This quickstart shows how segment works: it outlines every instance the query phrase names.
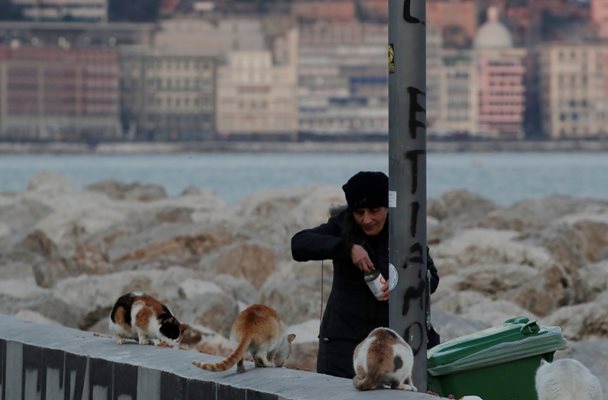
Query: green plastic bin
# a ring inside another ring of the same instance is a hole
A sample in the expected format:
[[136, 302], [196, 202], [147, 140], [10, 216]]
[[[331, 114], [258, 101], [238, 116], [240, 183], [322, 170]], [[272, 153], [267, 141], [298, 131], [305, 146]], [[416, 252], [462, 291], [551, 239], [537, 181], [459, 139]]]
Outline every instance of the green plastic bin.
[[525, 317], [518, 317], [507, 320], [502, 326], [490, 328], [482, 331], [445, 342], [429, 350], [427, 364], [429, 389], [445, 397], [452, 394], [459, 398], [465, 395], [476, 395], [485, 400], [537, 400], [534, 382], [535, 373], [542, 358], [552, 362], [554, 351], [568, 347], [559, 327], [543, 327]]

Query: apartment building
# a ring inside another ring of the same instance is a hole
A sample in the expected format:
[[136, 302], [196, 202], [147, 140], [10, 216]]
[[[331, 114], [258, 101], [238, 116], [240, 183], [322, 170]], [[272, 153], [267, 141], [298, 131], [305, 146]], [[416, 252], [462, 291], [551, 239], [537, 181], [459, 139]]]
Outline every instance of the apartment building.
[[322, 137], [328, 135], [353, 139], [388, 135], [388, 107], [387, 42], [388, 32], [386, 24], [353, 23], [333, 24], [320, 23], [300, 26], [300, 39], [298, 51], [298, 77], [299, 131], [302, 136]]
[[61, 21], [70, 20], [87, 21], [94, 22], [107, 21], [107, 14], [108, 0], [12, 0], [13, 3], [21, 7], [26, 18], [37, 21]]
[[368, 19], [380, 22], [386, 22], [388, 19], [388, 2], [385, 0], [358, 0], [358, 7], [360, 7], [362, 14]]
[[355, 0], [335, 0], [330, 2], [323, 0], [312, 0], [310, 1], [300, 1], [292, 3], [292, 15], [298, 20], [302, 22], [327, 21], [328, 22], [353, 22], [356, 18]]
[[159, 28], [155, 34], [152, 46], [162, 51], [169, 51], [173, 50], [186, 53], [210, 55], [222, 57], [233, 49], [264, 49], [266, 46], [263, 28], [263, 20], [259, 18], [254, 19], [240, 17], [226, 18], [216, 21], [188, 17], [164, 20], [159, 24]]
[[177, 50], [138, 48], [121, 48], [121, 91], [122, 125], [129, 139], [163, 140], [168, 141], [185, 140], [204, 140], [213, 138], [215, 131], [215, 88], [217, 56], [199, 55], [188, 52], [181, 52]]
[[[427, 39], [427, 117], [429, 134], [437, 136], [454, 135], [469, 135], [493, 139], [502, 138], [512, 139], [524, 137], [523, 123], [525, 99], [524, 80], [526, 71], [524, 64], [526, 53], [524, 49], [514, 48], [510, 33], [503, 24], [498, 21], [497, 9], [489, 8], [488, 13], [488, 21], [481, 26], [473, 40], [474, 49], [442, 48], [430, 29]], [[440, 53], [439, 61], [433, 54]]]
[[608, 0], [591, 0], [590, 3], [591, 3], [590, 12], [592, 21], [596, 29], [596, 31], [599, 37], [604, 39], [608, 39]]
[[477, 32], [477, 10], [474, 0], [442, 0], [440, 1], [431, 1], [426, 3], [426, 11], [427, 27], [435, 29], [439, 29], [442, 33], [444, 45], [447, 47], [456, 47], [460, 48], [469, 47]]
[[96, 140], [117, 139], [121, 136], [119, 116], [119, 80], [118, 55], [115, 50], [109, 49], [14, 47], [0, 45], [0, 137], [17, 140], [77, 140], [91, 138]]
[[436, 28], [427, 27], [426, 44], [426, 110], [427, 132], [432, 133], [430, 131], [440, 117], [440, 102], [444, 81], [442, 74], [443, 68], [443, 63], [442, 58], [443, 48], [442, 33], [440, 29]]
[[480, 28], [474, 42], [476, 60], [477, 98], [477, 126], [480, 134], [487, 137], [515, 139], [524, 137], [523, 121], [525, 106], [525, 64], [526, 50], [521, 48], [514, 48], [510, 33], [507, 29], [498, 19], [498, 10], [491, 6], [488, 10], [488, 19]]
[[496, 138], [517, 139], [524, 137], [523, 124], [525, 101], [525, 92], [524, 81], [525, 73], [524, 58], [526, 53], [524, 49], [491, 50], [485, 49], [477, 54], [478, 103], [478, 129], [483, 135]]
[[539, 48], [540, 80], [540, 97], [543, 129], [552, 139], [602, 137], [608, 137], [608, 44], [604, 43], [592, 44], [570, 43], [552, 43]]
[[61, 45], [65, 46], [90, 48], [95, 47], [109, 47], [114, 48], [127, 45], [151, 45], [154, 35], [155, 25], [148, 23], [104, 23], [82, 22], [30, 21], [0, 21], [0, 44], [19, 44], [25, 46], [34, 46], [41, 47], [45, 46], [54, 47]]
[[296, 95], [297, 79], [297, 53], [298, 31], [293, 27], [282, 36], [275, 37], [272, 45], [262, 49], [233, 48], [227, 54], [225, 63], [218, 67], [216, 108], [217, 112], [217, 127], [218, 137], [224, 139], [246, 139], [266, 140], [293, 139], [297, 136], [298, 122], [298, 111]]
[[478, 105], [478, 96], [474, 54], [471, 50], [443, 49], [441, 56], [440, 85], [438, 86], [439, 92], [437, 96], [438, 109], [436, 117], [429, 121], [429, 133], [436, 136], [463, 135], [478, 135], [477, 117]]

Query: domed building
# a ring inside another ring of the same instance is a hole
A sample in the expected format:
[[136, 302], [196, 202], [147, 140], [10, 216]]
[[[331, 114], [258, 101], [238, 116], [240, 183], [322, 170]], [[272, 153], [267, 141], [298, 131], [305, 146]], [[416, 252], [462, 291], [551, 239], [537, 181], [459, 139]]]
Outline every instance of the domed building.
[[474, 49], [504, 49], [513, 48], [513, 41], [510, 33], [504, 24], [501, 23], [498, 19], [498, 10], [494, 7], [489, 7], [487, 13], [487, 21], [480, 27], [474, 40]]
[[487, 13], [488, 17], [486, 22], [480, 27], [474, 40], [474, 48], [476, 69], [477, 115], [477, 128], [480, 135], [489, 137], [515, 139], [524, 137], [523, 122], [525, 103], [525, 93], [524, 80], [526, 71], [524, 61], [526, 54], [525, 49], [514, 48], [511, 35], [507, 28], [498, 20], [498, 12], [496, 8], [490, 7]]

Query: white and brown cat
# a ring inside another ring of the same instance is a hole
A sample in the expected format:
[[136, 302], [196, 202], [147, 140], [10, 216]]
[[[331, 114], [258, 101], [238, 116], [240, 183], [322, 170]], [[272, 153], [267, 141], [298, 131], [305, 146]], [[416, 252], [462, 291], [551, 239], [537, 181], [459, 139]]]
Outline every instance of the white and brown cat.
[[179, 343], [183, 333], [189, 326], [177, 320], [168, 307], [149, 295], [139, 292], [130, 292], [118, 298], [112, 309], [109, 318], [109, 330], [114, 336], [118, 344], [123, 344], [126, 339], [136, 339], [139, 344], [157, 344], [166, 343], [172, 345]]
[[353, 379], [353, 384], [356, 389], [363, 391], [383, 387], [387, 384], [392, 389], [396, 389], [412, 391], [417, 391], [411, 379], [414, 357], [411, 347], [394, 331], [388, 328], [382, 327], [373, 330], [355, 349], [353, 357], [353, 364], [356, 375]]
[[599, 380], [583, 364], [576, 360], [564, 358], [554, 361], [550, 363], [542, 359], [540, 365], [535, 374], [535, 386], [538, 396], [538, 400], [570, 400], [574, 399], [595, 400], [602, 400], [602, 389]]
[[286, 334], [285, 324], [279, 314], [271, 307], [260, 304], [254, 304], [242, 311], [237, 317], [231, 328], [230, 339], [234, 348], [233, 352], [220, 362], [214, 363], [205, 363], [198, 361], [193, 361], [194, 366], [211, 371], [226, 371], [237, 363], [237, 372], [245, 372], [244, 357], [247, 351], [252, 355], [256, 367], [282, 367], [291, 352], [291, 344], [295, 338], [295, 334]]

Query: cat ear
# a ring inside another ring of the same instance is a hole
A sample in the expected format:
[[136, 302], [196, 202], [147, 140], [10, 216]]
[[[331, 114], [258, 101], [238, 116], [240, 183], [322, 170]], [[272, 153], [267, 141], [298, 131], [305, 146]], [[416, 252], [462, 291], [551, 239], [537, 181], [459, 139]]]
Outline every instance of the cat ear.
[[289, 343], [292, 343], [296, 336], [295, 334], [288, 334], [287, 339]]
[[547, 364], [549, 364], [549, 361], [548, 361], [543, 358], [541, 358], [540, 364], [541, 366]]

